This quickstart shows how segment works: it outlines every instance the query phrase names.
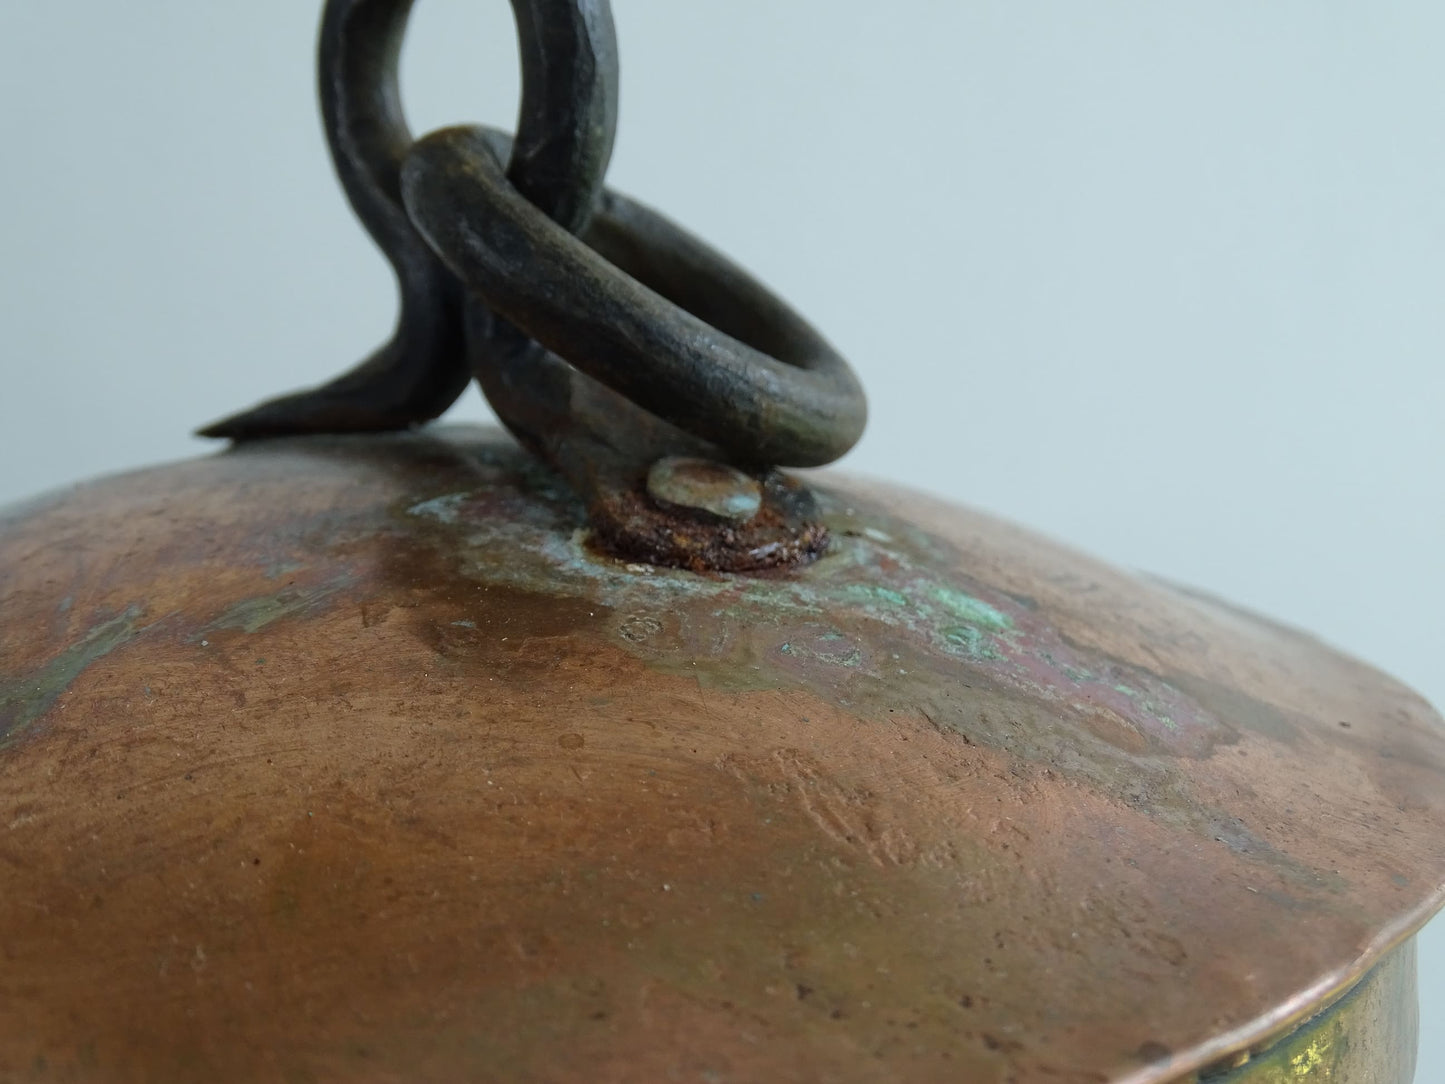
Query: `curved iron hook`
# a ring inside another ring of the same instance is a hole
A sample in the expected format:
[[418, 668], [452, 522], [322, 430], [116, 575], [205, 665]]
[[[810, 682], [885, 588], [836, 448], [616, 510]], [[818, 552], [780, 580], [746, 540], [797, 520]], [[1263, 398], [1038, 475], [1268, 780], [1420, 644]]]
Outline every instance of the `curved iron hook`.
[[[436, 418], [455, 401], [470, 380], [464, 310], [464, 289], [414, 229], [401, 200], [399, 172], [413, 140], [402, 111], [398, 79], [399, 55], [413, 0], [328, 0], [322, 19], [318, 57], [321, 104], [329, 146], [337, 174], [356, 214], [393, 266], [400, 290], [400, 312], [394, 337], [360, 365], [324, 386], [276, 398], [199, 430], [201, 435], [241, 440], [274, 435], [400, 429]], [[521, 48], [522, 92], [518, 131], [508, 170], [509, 180], [523, 196], [569, 231], [584, 227], [596, 202], [610, 157], [617, 118], [618, 65], [615, 32], [608, 0], [511, 0]]]

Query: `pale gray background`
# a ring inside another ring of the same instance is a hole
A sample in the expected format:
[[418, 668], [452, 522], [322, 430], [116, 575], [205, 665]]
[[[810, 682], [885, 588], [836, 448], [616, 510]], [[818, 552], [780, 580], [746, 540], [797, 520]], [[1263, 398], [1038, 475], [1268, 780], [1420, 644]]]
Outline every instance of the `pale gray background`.
[[[611, 180], [713, 240], [795, 301], [855, 362], [871, 392], [872, 426], [847, 468], [903, 480], [996, 511], [1117, 561], [1187, 581], [1316, 631], [1445, 703], [1445, 430], [1445, 63], [1445, 3], [1299, 0], [1197, 4], [1112, 0], [727, 0], [615, 0], [623, 57], [621, 128]], [[317, 1], [0, 0], [0, 336], [0, 502], [83, 476], [206, 451], [187, 429], [264, 396], [331, 376], [377, 345], [394, 320], [393, 281], [335, 190], [313, 110], [312, 48]], [[422, 0], [404, 63], [407, 104], [418, 129], [474, 119], [510, 126], [517, 99], [513, 31], [501, 0]], [[1445, 1082], [1445, 924], [1424, 934], [1422, 1084]], [[474, 391], [452, 417], [487, 416]]]

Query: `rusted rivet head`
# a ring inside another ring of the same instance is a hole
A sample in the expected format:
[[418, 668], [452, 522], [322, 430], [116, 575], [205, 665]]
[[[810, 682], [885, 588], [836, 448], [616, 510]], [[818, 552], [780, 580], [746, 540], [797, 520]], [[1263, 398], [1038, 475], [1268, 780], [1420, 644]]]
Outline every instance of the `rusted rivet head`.
[[653, 464], [647, 476], [647, 492], [659, 504], [696, 512], [703, 512], [724, 520], [740, 523], [752, 519], [760, 510], [762, 502], [762, 487], [756, 479], [734, 467], [704, 459], [684, 457], [666, 457]]

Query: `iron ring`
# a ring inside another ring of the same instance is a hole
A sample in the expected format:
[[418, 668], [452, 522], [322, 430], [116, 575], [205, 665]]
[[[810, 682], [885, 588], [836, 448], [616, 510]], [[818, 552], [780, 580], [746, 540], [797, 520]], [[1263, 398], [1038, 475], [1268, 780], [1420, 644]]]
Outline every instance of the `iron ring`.
[[833, 461], [854, 445], [867, 420], [864, 394], [848, 363], [798, 314], [744, 271], [667, 219], [633, 200], [607, 191], [592, 222], [579, 239], [548, 218], [509, 183], [498, 150], [504, 135], [469, 126], [432, 133], [413, 146], [401, 170], [401, 194], [412, 221], [444, 263], [487, 307], [568, 363], [651, 413], [724, 449], [739, 462], [811, 467]]

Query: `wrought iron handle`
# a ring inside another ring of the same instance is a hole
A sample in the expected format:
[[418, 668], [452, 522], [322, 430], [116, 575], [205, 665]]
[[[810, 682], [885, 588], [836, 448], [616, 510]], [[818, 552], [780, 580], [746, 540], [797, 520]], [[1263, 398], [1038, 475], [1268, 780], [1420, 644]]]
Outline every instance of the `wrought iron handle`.
[[[523, 198], [507, 180], [495, 144], [481, 130], [461, 128], [438, 132], [421, 141], [407, 157], [402, 176], [403, 196], [414, 223], [451, 270], [492, 309], [571, 364], [656, 415], [724, 449], [730, 457], [745, 463], [814, 466], [835, 460], [856, 442], [864, 423], [862, 391], [845, 361], [804, 321], [756, 281], [661, 216], [626, 198], [610, 194], [598, 230], [579, 240]], [[684, 296], [701, 315], [668, 298]]]
[[842, 455], [861, 435], [866, 413], [862, 390], [847, 364], [805, 321], [744, 272], [648, 208], [602, 188], [617, 119], [617, 53], [608, 0], [511, 0], [521, 42], [523, 89], [517, 140], [483, 129], [450, 129], [413, 144], [401, 111], [396, 67], [412, 0], [327, 0], [319, 52], [322, 109], [335, 166], [353, 207], [393, 265], [401, 288], [401, 313], [393, 339], [359, 366], [326, 386], [273, 400], [202, 430], [204, 434], [239, 439], [294, 433], [397, 429], [438, 417], [475, 375], [504, 424], [565, 474], [587, 499], [594, 523], [619, 549], [650, 560], [740, 569], [788, 562], [817, 552], [819, 532], [801, 520], [796, 488], [773, 481], [767, 492], [780, 494], [753, 525], [722, 524], [694, 515], [692, 543], [659, 549], [655, 539], [683, 536], [634, 499], [651, 462], [685, 453], [750, 465], [761, 486], [768, 464], [816, 466]]

